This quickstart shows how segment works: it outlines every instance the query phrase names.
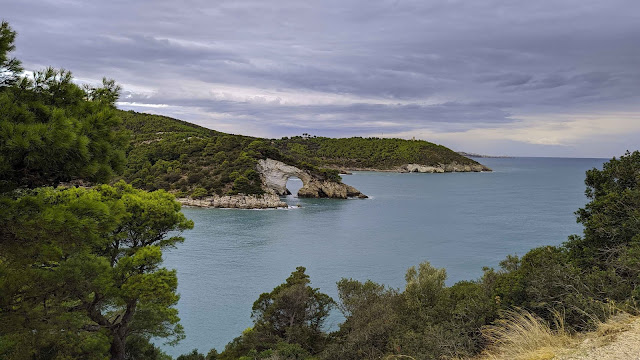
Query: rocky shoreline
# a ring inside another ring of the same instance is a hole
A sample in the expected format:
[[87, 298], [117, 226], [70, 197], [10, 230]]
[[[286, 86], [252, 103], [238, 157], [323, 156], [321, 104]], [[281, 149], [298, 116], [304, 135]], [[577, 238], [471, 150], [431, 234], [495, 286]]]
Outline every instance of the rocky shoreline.
[[398, 172], [408, 172], [431, 173], [459, 172], [491, 172], [492, 170], [484, 165], [480, 164], [465, 165], [456, 163], [451, 163], [449, 164], [440, 164], [436, 166], [428, 166], [417, 164], [408, 164], [400, 167]]
[[362, 167], [364, 168], [352, 167], [343, 168], [341, 167], [329, 167], [338, 170], [342, 173], [348, 175], [355, 171], [389, 172], [402, 173], [412, 173], [416, 172], [421, 173], [438, 173], [461, 172], [492, 172], [492, 169], [482, 164], [472, 164], [470, 165], [466, 164], [451, 163], [447, 164], [439, 164], [434, 166], [417, 164], [406, 164], [404, 165], [386, 169], [372, 168]]
[[200, 199], [184, 198], [177, 198], [176, 200], [184, 206], [202, 207], [209, 208], [223, 208], [246, 209], [262, 209], [287, 208], [288, 204], [281, 200], [279, 196], [274, 194], [252, 195], [241, 195], [209, 196]]
[[[287, 203], [281, 200], [280, 196], [275, 194], [249, 195], [237, 194], [239, 195], [213, 196], [208, 196], [200, 199], [186, 198], [175, 198], [184, 206], [192, 207], [213, 208], [248, 209], [280, 209], [290, 207]], [[352, 189], [345, 193], [343, 198], [338, 196], [342, 196], [342, 189], [335, 193], [333, 198], [347, 199], [350, 198], [367, 198], [367, 196], [362, 194], [353, 187], [346, 185], [346, 187]], [[306, 197], [319, 198], [314, 191], [311, 195], [299, 194], [298, 197]]]

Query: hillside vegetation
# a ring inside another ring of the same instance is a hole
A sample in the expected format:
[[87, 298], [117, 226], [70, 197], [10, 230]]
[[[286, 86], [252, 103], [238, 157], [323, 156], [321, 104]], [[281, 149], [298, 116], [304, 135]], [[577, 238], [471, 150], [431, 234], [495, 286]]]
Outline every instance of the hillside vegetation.
[[317, 165], [350, 170], [365, 169], [389, 170], [407, 164], [418, 164], [431, 166], [454, 163], [465, 165], [473, 165], [478, 163], [453, 151], [449, 148], [422, 140], [406, 140], [394, 138], [364, 138], [360, 137], [344, 138], [334, 138], [303, 136], [299, 136], [273, 141], [277, 148], [284, 153], [298, 160], [310, 159]]
[[275, 140], [228, 134], [208, 129], [197, 125], [163, 116], [146, 114], [129, 111], [119, 111], [123, 128], [129, 130], [131, 142], [127, 152], [128, 158], [124, 179], [136, 187], [148, 190], [164, 189], [175, 193], [179, 196], [201, 197], [210, 194], [262, 194], [264, 190], [261, 185], [260, 177], [255, 168], [258, 160], [270, 158], [307, 170], [317, 178], [341, 182], [337, 169], [355, 169], [364, 168], [389, 169], [409, 163], [432, 165], [452, 163], [465, 164], [477, 164], [477, 162], [460, 155], [445, 147], [424, 141], [412, 141], [399, 139], [349, 138], [338, 139], [304, 136]]
[[127, 163], [123, 178], [136, 187], [148, 190], [162, 189], [176, 192], [180, 195], [202, 196], [208, 194], [259, 194], [263, 192], [259, 175], [255, 170], [256, 160], [269, 155], [268, 149], [263, 149], [263, 142], [255, 138], [225, 134], [182, 121], [162, 116], [120, 111], [120, 115], [123, 121], [122, 126], [131, 132], [131, 140], [127, 153]]

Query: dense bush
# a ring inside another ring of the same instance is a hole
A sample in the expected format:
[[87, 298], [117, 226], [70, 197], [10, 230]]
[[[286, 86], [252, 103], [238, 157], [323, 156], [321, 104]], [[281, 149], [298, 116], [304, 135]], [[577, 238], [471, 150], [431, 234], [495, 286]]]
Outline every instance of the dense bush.
[[[261, 180], [248, 170], [254, 170], [256, 162], [260, 157], [260, 153], [250, 149], [251, 143], [255, 142], [254, 138], [226, 134], [203, 128], [196, 125], [161, 116], [131, 112], [119, 112], [123, 120], [123, 127], [130, 131], [132, 139], [128, 152], [128, 160], [124, 178], [135, 186], [147, 190], [163, 189], [174, 192], [196, 192], [199, 197], [214, 194], [262, 194]], [[243, 179], [237, 180], [233, 173], [245, 174]]]

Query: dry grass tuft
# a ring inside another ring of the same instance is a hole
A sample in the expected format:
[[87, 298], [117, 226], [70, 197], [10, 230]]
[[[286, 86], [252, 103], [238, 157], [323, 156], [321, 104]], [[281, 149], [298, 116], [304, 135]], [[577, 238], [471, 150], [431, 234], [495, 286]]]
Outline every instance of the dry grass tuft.
[[558, 352], [570, 345], [573, 341], [569, 333], [565, 330], [563, 316], [559, 313], [555, 314], [553, 330], [547, 323], [537, 316], [525, 310], [515, 310], [507, 313], [503, 319], [499, 321], [494, 325], [483, 328], [483, 334], [491, 343], [487, 351], [481, 355], [480, 359], [495, 360], [507, 359], [520, 360], [545, 360], [554, 358]]
[[625, 312], [622, 312], [610, 317], [607, 321], [598, 323], [597, 328], [590, 337], [590, 339], [595, 340], [598, 346], [602, 346], [612, 342], [616, 339], [617, 335], [630, 329], [631, 322], [638, 319]]

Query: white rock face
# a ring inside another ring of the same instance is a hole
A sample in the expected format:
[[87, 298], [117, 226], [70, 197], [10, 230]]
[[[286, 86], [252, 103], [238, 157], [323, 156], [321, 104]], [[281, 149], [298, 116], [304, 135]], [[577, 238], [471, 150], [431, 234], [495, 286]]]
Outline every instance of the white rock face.
[[399, 168], [399, 172], [408, 172], [431, 173], [458, 172], [473, 172], [490, 171], [492, 170], [481, 164], [465, 165], [454, 163], [449, 164], [440, 164], [436, 166], [429, 166], [417, 164], [407, 164]]
[[431, 173], [442, 173], [444, 172], [444, 168], [440, 167], [436, 167], [417, 164], [407, 164], [405, 168], [407, 172]]
[[278, 195], [290, 194], [286, 187], [286, 183], [289, 178], [293, 176], [300, 178], [303, 183], [303, 187], [299, 190], [297, 196], [302, 197], [320, 198], [324, 197], [345, 199], [349, 197], [355, 197], [366, 198], [366, 196], [353, 187], [339, 182], [335, 182], [317, 179], [307, 172], [300, 169], [272, 159], [258, 160], [257, 170], [261, 175], [265, 186], [271, 191]]
[[301, 179], [304, 185], [308, 184], [312, 179], [310, 175], [304, 171], [293, 166], [271, 159], [264, 160], [259, 160], [257, 166], [257, 170], [262, 176], [264, 185], [275, 192], [278, 195], [287, 195], [289, 193], [286, 187], [287, 180], [291, 177], [297, 177]]

